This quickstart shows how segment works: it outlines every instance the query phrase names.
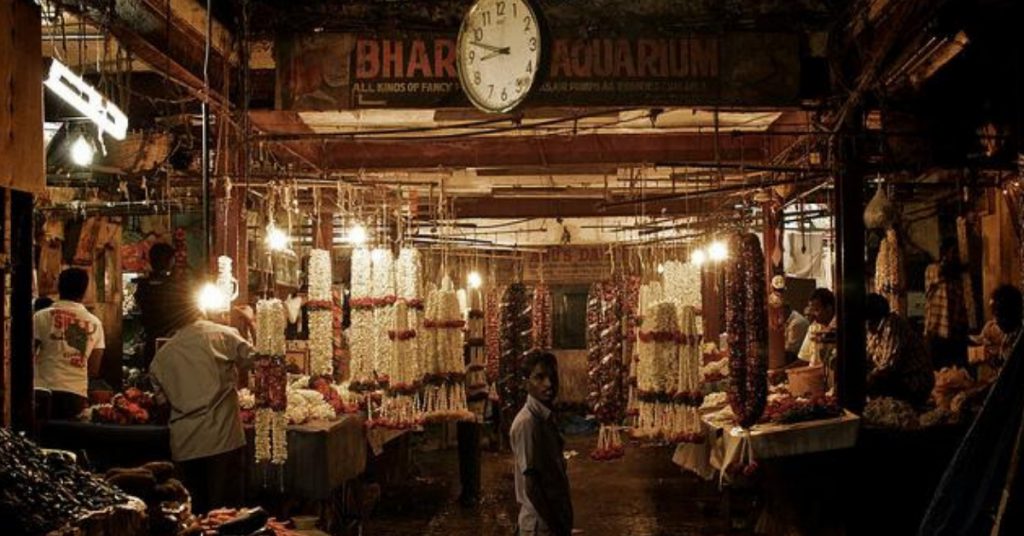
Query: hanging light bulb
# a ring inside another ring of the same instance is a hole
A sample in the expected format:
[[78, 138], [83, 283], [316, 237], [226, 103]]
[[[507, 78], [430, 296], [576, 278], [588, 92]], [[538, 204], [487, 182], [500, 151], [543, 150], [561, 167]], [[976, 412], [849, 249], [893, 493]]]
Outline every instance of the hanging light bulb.
[[283, 251], [287, 249], [291, 239], [285, 232], [272, 223], [267, 226], [266, 243], [270, 251]]
[[77, 140], [70, 146], [70, 155], [73, 162], [80, 167], [86, 167], [92, 164], [95, 151], [90, 143], [86, 140], [84, 136], [79, 136]]
[[361, 246], [365, 244], [368, 237], [367, 232], [364, 226], [357, 223], [352, 226], [348, 233], [348, 242], [355, 246]]
[[475, 289], [482, 287], [482, 278], [479, 272], [474, 270], [469, 273], [467, 277], [467, 283], [470, 289]]
[[196, 298], [199, 309], [204, 313], [215, 313], [224, 312], [228, 310], [230, 302], [228, 296], [215, 283], [207, 282], [202, 286], [197, 294]]
[[728, 258], [728, 249], [725, 243], [721, 241], [714, 241], [708, 248], [708, 258], [712, 261], [717, 262], [725, 260]]
[[700, 266], [704, 264], [707, 259], [707, 255], [703, 249], [698, 248], [692, 251], [690, 255], [690, 262], [696, 266]]
[[659, 263], [656, 269], [658, 274], [663, 274], [664, 272], [664, 265], [663, 263]]

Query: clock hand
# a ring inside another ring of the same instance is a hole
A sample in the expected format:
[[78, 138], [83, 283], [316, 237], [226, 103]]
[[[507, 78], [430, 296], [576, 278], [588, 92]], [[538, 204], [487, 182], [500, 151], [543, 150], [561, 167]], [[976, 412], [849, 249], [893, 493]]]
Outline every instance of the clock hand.
[[474, 41], [471, 41], [470, 44], [480, 47], [486, 50], [498, 53], [508, 54], [509, 47], [505, 47], [503, 48]]
[[480, 58], [480, 61], [484, 61], [499, 55], [506, 54], [510, 54], [510, 47], [505, 47], [493, 52], [488, 54]]

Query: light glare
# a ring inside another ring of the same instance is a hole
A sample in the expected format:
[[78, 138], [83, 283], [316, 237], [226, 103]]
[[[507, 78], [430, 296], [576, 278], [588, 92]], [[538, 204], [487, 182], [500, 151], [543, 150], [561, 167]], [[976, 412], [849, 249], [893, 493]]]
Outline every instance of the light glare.
[[82, 167], [86, 167], [92, 164], [94, 156], [94, 150], [87, 140], [81, 136], [71, 145], [70, 152], [72, 161], [78, 166]]

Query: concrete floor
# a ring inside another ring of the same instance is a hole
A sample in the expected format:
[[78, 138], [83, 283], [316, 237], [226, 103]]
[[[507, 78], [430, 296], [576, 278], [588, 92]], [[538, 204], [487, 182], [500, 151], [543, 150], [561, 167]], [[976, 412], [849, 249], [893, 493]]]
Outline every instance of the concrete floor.
[[[713, 483], [706, 483], [691, 475], [683, 474], [671, 461], [671, 450], [667, 447], [630, 446], [624, 459], [608, 462], [595, 462], [587, 456], [597, 440], [594, 436], [567, 437], [567, 450], [579, 452], [568, 464], [577, 527], [584, 535], [607, 536], [711, 535], [728, 533], [728, 520], [720, 514], [721, 496]], [[509, 454], [484, 451], [482, 473], [483, 500], [477, 508], [462, 508], [456, 500], [459, 490], [456, 453], [454, 449], [415, 453], [418, 476], [406, 483], [386, 485], [382, 498], [370, 520], [364, 524], [363, 535], [468, 535], [481, 536], [514, 534], [518, 508], [514, 498], [513, 463]]]

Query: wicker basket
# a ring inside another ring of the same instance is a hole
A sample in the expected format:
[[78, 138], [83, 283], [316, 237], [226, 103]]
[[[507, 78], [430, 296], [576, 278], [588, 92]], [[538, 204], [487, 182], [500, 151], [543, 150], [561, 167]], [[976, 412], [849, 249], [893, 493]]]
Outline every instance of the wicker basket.
[[813, 397], [825, 394], [826, 388], [825, 375], [823, 366], [809, 366], [805, 367], [795, 368], [787, 370], [790, 394], [795, 397]]

